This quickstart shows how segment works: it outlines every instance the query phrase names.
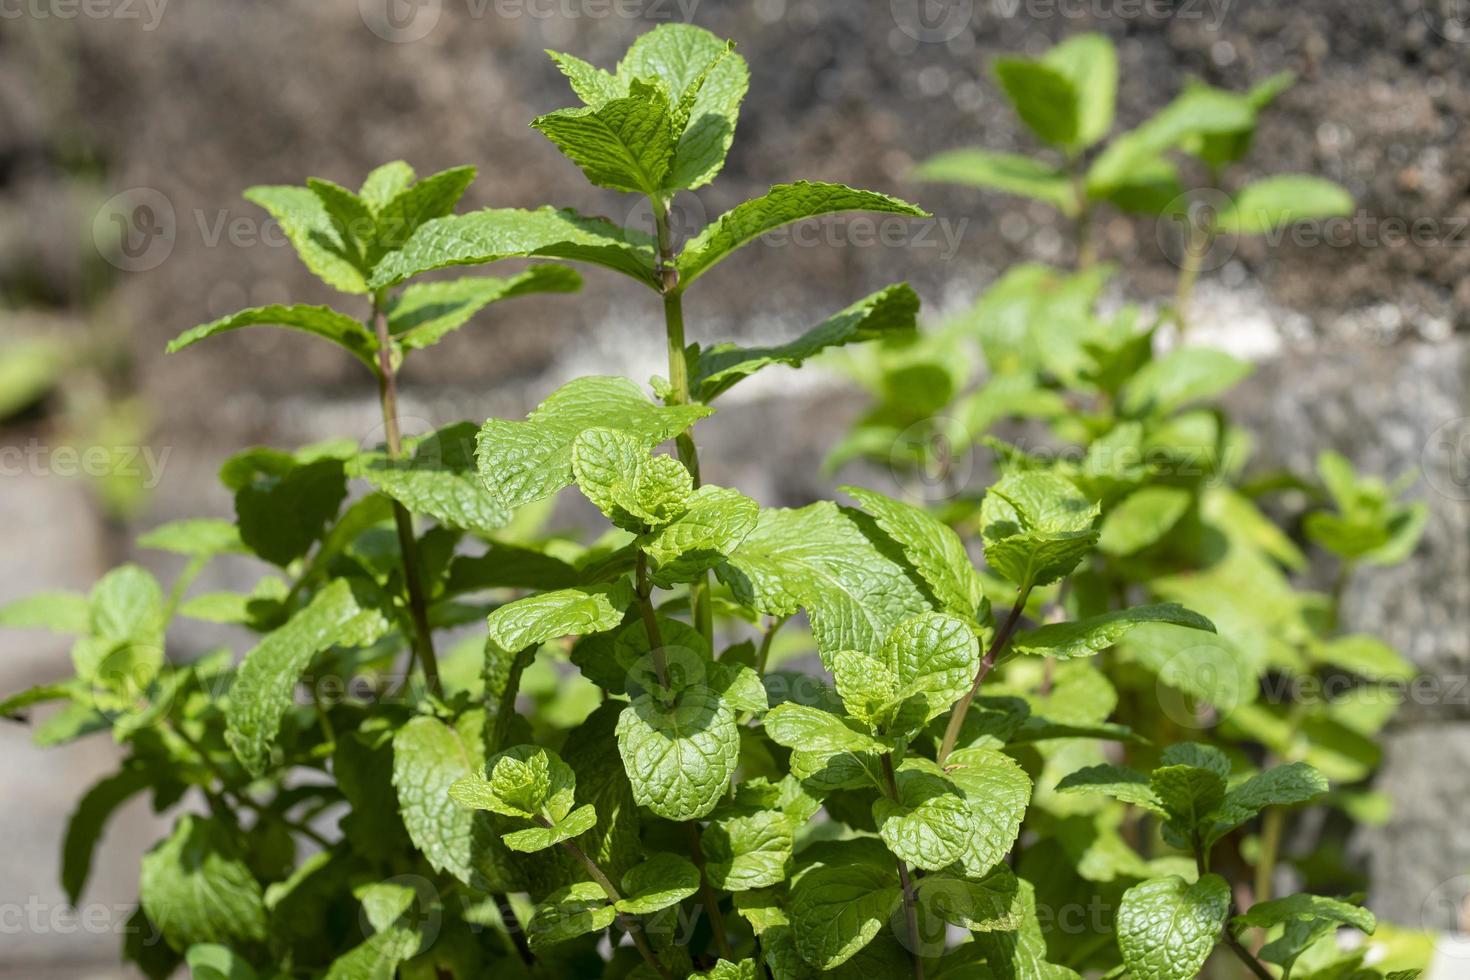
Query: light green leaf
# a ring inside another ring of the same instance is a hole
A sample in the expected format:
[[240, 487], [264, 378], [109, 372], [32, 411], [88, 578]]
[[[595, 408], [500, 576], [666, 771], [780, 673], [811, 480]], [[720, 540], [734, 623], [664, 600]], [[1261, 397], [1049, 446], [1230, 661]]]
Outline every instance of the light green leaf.
[[370, 937], [332, 962], [323, 980], [392, 980], [398, 967], [418, 952], [422, 939], [416, 930], [403, 926], [395, 926]]
[[573, 445], [578, 435], [591, 428], [613, 429], [635, 438], [646, 450], [686, 430], [693, 422], [712, 413], [713, 409], [695, 405], [657, 406], [634, 383], [621, 378], [589, 376], [578, 379], [558, 389], [522, 422], [492, 419], [485, 423], [478, 438], [478, 463], [484, 484], [510, 510], [554, 493], [574, 481]]
[[487, 814], [460, 806], [449, 794], [458, 780], [480, 776], [484, 765], [480, 726], [464, 721], [459, 731], [432, 717], [420, 716], [408, 721], [393, 737], [393, 782], [403, 823], [413, 843], [434, 869], [482, 891], [513, 891], [522, 887], [510, 869], [508, 857]]
[[68, 819], [62, 849], [61, 881], [69, 902], [77, 907], [89, 876], [94, 854], [106, 824], [116, 810], [134, 796], [151, 786], [154, 780], [146, 770], [139, 766], [129, 765], [91, 786], [83, 795]]
[[982, 583], [971, 562], [963, 542], [954, 530], [919, 508], [884, 496], [874, 491], [852, 486], [838, 488], [853, 498], [901, 548], [906, 558], [929, 587], [943, 610], [977, 625], [977, 616], [984, 597]]
[[721, 818], [711, 822], [703, 834], [702, 843], [708, 877], [713, 886], [724, 891], [739, 892], [776, 885], [785, 879], [795, 844], [793, 822], [786, 814], [770, 810], [760, 810], [752, 813]]
[[336, 579], [316, 594], [308, 605], [267, 636], [247, 654], [235, 677], [226, 711], [227, 725], [226, 740], [247, 770], [256, 775], [263, 773], [270, 763], [271, 751], [284, 714], [292, 704], [296, 681], [315, 657], [339, 641], [364, 619], [380, 615], [361, 606], [348, 580]]
[[246, 191], [244, 197], [269, 212], [276, 220], [309, 270], [330, 286], [342, 292], [360, 295], [369, 293], [368, 285], [352, 258], [351, 250], [344, 242], [335, 222], [315, 193], [306, 187], [288, 186], [257, 186]]
[[967, 877], [981, 878], [1003, 860], [1017, 839], [1031, 795], [1031, 780], [1016, 761], [999, 751], [983, 748], [969, 748], [954, 751], [945, 762], [944, 777], [960, 791], [971, 811], [971, 819], [976, 830], [958, 859]]
[[1289, 972], [1303, 953], [1324, 936], [1335, 932], [1342, 926], [1350, 926], [1370, 935], [1376, 931], [1376, 918], [1370, 911], [1350, 902], [1321, 896], [1299, 893], [1280, 899], [1256, 903], [1246, 912], [1231, 919], [1230, 928], [1237, 936], [1249, 928], [1269, 929], [1276, 926], [1285, 926], [1281, 934], [1261, 948], [1259, 956], [1268, 962], [1276, 963]]
[[639, 696], [620, 715], [616, 731], [619, 749], [637, 803], [670, 820], [684, 820], [706, 816], [721, 799], [738, 763], [740, 741], [734, 713], [722, 697], [708, 687], [696, 684], [677, 693], [671, 705], [666, 706], [649, 693]]
[[745, 959], [735, 963], [720, 958], [710, 970], [696, 973], [691, 975], [694, 980], [759, 980], [763, 975], [760, 967], [755, 959]]
[[1192, 884], [1177, 876], [1148, 880], [1124, 892], [1117, 914], [1118, 945], [1126, 965], [1133, 977], [1143, 980], [1191, 980], [1200, 972], [1218, 940], [1229, 910], [1230, 890], [1224, 878], [1208, 873]]
[[1266, 770], [1231, 788], [1225, 796], [1223, 803], [1211, 815], [1213, 823], [1206, 837], [1213, 842], [1269, 806], [1293, 806], [1308, 802], [1327, 792], [1329, 788], [1328, 780], [1314, 767], [1304, 762], [1293, 762]]
[[547, 257], [587, 262], [607, 267], [636, 279], [656, 290], [660, 286], [654, 272], [654, 252], [647, 237], [628, 232], [605, 219], [584, 217], [572, 211], [547, 208], [531, 211], [520, 209], [489, 209], [436, 219], [421, 226], [400, 249], [384, 257], [375, 269], [371, 286], [378, 290], [431, 270], [464, 265], [478, 265], [509, 258]]
[[1064, 171], [1042, 161], [1018, 154], [988, 151], [976, 147], [943, 152], [926, 161], [913, 171], [912, 176], [918, 180], [965, 185], [997, 190], [1043, 201], [1055, 207], [1067, 216], [1075, 216], [1078, 211], [1077, 193], [1072, 178]]
[[880, 193], [854, 189], [843, 185], [801, 181], [796, 183], [773, 186], [764, 196], [744, 202], [722, 215], [686, 245], [677, 259], [678, 289], [682, 291], [707, 270], [745, 244], [774, 229], [799, 220], [844, 211], [873, 211], [927, 217], [928, 213], [914, 205]]
[[1216, 218], [1216, 226], [1221, 232], [1248, 235], [1262, 235], [1300, 220], [1340, 217], [1351, 214], [1354, 207], [1353, 198], [1345, 189], [1332, 181], [1307, 175], [1290, 174], [1273, 176], [1246, 185], [1236, 196], [1232, 203]]
[[1091, 146], [1106, 136], [1112, 125], [1114, 115], [1118, 70], [1116, 52], [1111, 40], [1105, 35], [1097, 33], [1085, 33], [1071, 36], [1050, 49], [1043, 57], [1043, 63], [1067, 76], [1076, 94], [1076, 124], [1077, 142], [1083, 146]]
[[506, 526], [512, 518], [511, 510], [503, 506], [499, 498], [484, 487], [474, 457], [478, 429], [471, 423], [465, 422], [449, 426], [417, 441], [410, 456], [394, 460], [384, 451], [360, 452], [349, 468], [350, 475], [364, 479], [376, 489], [402, 504], [410, 513], [428, 516], [449, 528], [487, 532]]
[[161, 525], [139, 536], [137, 543], [139, 547], [161, 550], [191, 557], [210, 557], [223, 553], [244, 553], [246, 549], [240, 539], [238, 529], [228, 521], [212, 519], [185, 519]]
[[504, 834], [501, 839], [510, 850], [526, 853], [531, 853], [544, 850], [563, 842], [580, 836], [593, 828], [598, 823], [595, 808], [590, 804], [579, 807], [550, 827], [533, 827]]
[[572, 471], [583, 494], [617, 526], [636, 532], [664, 526], [683, 514], [693, 489], [692, 477], [682, 463], [668, 455], [651, 456], [640, 438], [615, 429], [598, 427], [585, 430], [578, 434], [572, 444]]
[[1225, 798], [1226, 781], [1217, 771], [1188, 765], [1164, 765], [1154, 770], [1149, 776], [1149, 786], [1170, 816], [1172, 822], [1180, 831], [1183, 839], [1190, 839], [1196, 830], [1209, 822], [1209, 815]]
[[839, 651], [830, 660], [835, 685], [847, 714], [872, 728], [886, 727], [892, 720], [900, 702], [897, 676], [882, 660], [854, 651]]
[[1232, 94], [1201, 86], [1187, 89], [1162, 110], [1134, 130], [1114, 138], [1089, 167], [1087, 175], [1088, 193], [1093, 196], [1105, 196], [1110, 189], [1126, 182], [1142, 168], [1165, 152], [1197, 134], [1229, 133], [1252, 128], [1255, 122], [1255, 111], [1247, 102]]
[[60, 633], [80, 634], [88, 631], [90, 608], [88, 597], [76, 593], [60, 592], [37, 593], [9, 603], [0, 608], [0, 627], [11, 629], [44, 629]]
[[886, 287], [855, 303], [792, 341], [776, 346], [744, 348], [731, 344], [719, 344], [699, 352], [691, 368], [691, 384], [697, 400], [708, 403], [743, 379], [770, 365], [779, 364], [799, 368], [803, 362], [829, 348], [910, 333], [915, 330], [920, 298], [906, 282]]
[[505, 651], [518, 651], [537, 646], [566, 635], [582, 635], [610, 630], [621, 624], [628, 605], [632, 602], [632, 589], [625, 578], [608, 584], [571, 588], [536, 594], [501, 606], [488, 617], [490, 639]]
[[1100, 530], [1098, 549], [1107, 554], [1117, 556], [1131, 555], [1158, 542], [1175, 526], [1188, 509], [1194, 497], [1187, 488], [1167, 486], [1145, 486], [1129, 495], [1105, 513]]
[[475, 809], [485, 809], [507, 816], [530, 820], [543, 815], [553, 822], [560, 820], [573, 809], [575, 798], [575, 776], [570, 767], [550, 750], [528, 745], [520, 745], [506, 749], [487, 761], [488, 777], [476, 775], [458, 781], [451, 787], [450, 794], [459, 804]]
[[749, 75], [744, 59], [733, 52], [733, 45], [694, 25], [663, 24], [637, 37], [618, 66], [618, 80], [625, 88], [636, 78], [656, 78], [666, 86], [671, 103], [675, 106], [675, 133], [678, 143], [664, 187], [695, 189], [711, 181], [720, 172], [734, 136], [740, 105], [748, 87]]
[[988, 491], [982, 503], [981, 518], [987, 563], [1024, 592], [1034, 586], [1049, 584], [1070, 573], [1097, 540], [1098, 532], [1093, 526], [1101, 508], [1088, 500], [1066, 478], [1044, 471], [1016, 471], [1007, 474]]
[[251, 965], [242, 957], [227, 947], [215, 944], [195, 944], [188, 949], [186, 957], [192, 980], [256, 980], [257, 974]]
[[574, 162], [592, 184], [620, 191], [657, 195], [663, 186], [672, 161], [675, 139], [669, 93], [663, 86], [633, 82], [628, 95], [583, 108], [559, 110], [537, 118], [530, 123]]
[[1149, 777], [1128, 767], [1108, 764], [1087, 767], [1071, 773], [1061, 779], [1057, 785], [1057, 790], [1061, 792], [1099, 792], [1127, 803], [1142, 807], [1160, 815], [1168, 815], [1164, 805], [1150, 785]]
[[140, 566], [129, 563], [111, 570], [95, 584], [90, 594], [89, 615], [89, 630], [93, 637], [110, 644], [160, 645], [163, 625], [163, 593], [156, 579]]
[[1225, 752], [1216, 746], [1195, 742], [1183, 742], [1166, 746], [1161, 754], [1161, 766], [1187, 766], [1208, 770], [1216, 774], [1223, 780], [1228, 781], [1231, 773], [1231, 764]]
[[765, 733], [777, 744], [817, 755], [832, 755], [870, 751], [882, 752], [887, 750], [887, 746], [873, 737], [850, 726], [842, 717], [812, 706], [788, 701], [777, 705], [768, 712], [764, 720]]
[[928, 871], [938, 871], [958, 860], [981, 829], [975, 825], [971, 806], [946, 779], [934, 773], [905, 768], [896, 773], [897, 798], [881, 797], [873, 803], [872, 812], [880, 836], [893, 854], [912, 865]]
[[559, 265], [534, 265], [521, 274], [509, 278], [469, 277], [453, 280], [411, 284], [391, 300], [387, 310], [390, 332], [404, 350], [417, 350], [435, 345], [447, 335], [465, 325], [480, 310], [492, 303], [529, 294], [575, 292], [581, 288], [582, 279], [575, 270]]
[[981, 661], [975, 631], [965, 620], [939, 613], [927, 613], [903, 621], [890, 632], [880, 651], [880, 658], [897, 683], [897, 696], [902, 701], [918, 698], [923, 704], [922, 716], [917, 719], [922, 724], [943, 713], [969, 689]]
[[821, 969], [829, 970], [849, 960], [877, 936], [901, 901], [901, 893], [895, 870], [889, 871], [865, 863], [821, 865], [803, 873], [792, 887], [788, 910], [798, 952], [805, 961]]
[[1371, 680], [1400, 681], [1412, 679], [1419, 674], [1417, 668], [1400, 654], [1381, 640], [1369, 634], [1351, 634], [1330, 639], [1312, 652], [1316, 660], [1354, 673]]
[[1020, 910], [1018, 901], [1018, 880], [1008, 867], [1000, 865], [983, 878], [972, 880], [948, 874], [929, 874], [918, 881], [918, 899], [923, 912], [940, 920], [974, 932], [1013, 931], [1020, 927]]
[[342, 459], [332, 457], [310, 458], [305, 452], [294, 454], [267, 449], [249, 449], [233, 456], [221, 467], [220, 480], [233, 492], [240, 539], [258, 556], [282, 568], [303, 557], [323, 535], [329, 522], [336, 516], [348, 491]]
[[531, 919], [527, 924], [527, 938], [534, 951], [590, 933], [606, 929], [617, 918], [617, 910], [611, 905], [601, 887], [592, 882], [579, 882], [554, 891], [538, 904]]
[[1159, 682], [1227, 712], [1258, 697], [1259, 689], [1255, 669], [1238, 648], [1223, 636], [1179, 625], [1156, 622], [1138, 625], [1121, 640], [1120, 648], [1127, 656], [1155, 674]]
[[1038, 916], [1034, 885], [1023, 879], [1017, 879], [1017, 892], [1014, 907], [1020, 924], [1015, 931], [986, 931], [975, 934], [974, 942], [984, 954], [986, 966], [995, 980], [1080, 980], [1079, 974], [1068, 968], [1047, 961], [1048, 947]]
[[610, 73], [570, 54], [548, 51], [548, 55], [567, 79], [575, 94], [587, 105], [593, 105], [625, 95], [626, 87]]
[[1252, 372], [1249, 364], [1221, 351], [1208, 348], [1188, 347], [1176, 350], [1144, 366], [1132, 379], [1125, 390], [1121, 404], [1123, 412], [1131, 416], [1165, 416], [1191, 403], [1210, 400], [1233, 387]]
[[246, 944], [265, 940], [266, 919], [261, 886], [234, 848], [229, 831], [214, 820], [186, 814], [179, 818], [171, 834], [143, 856], [139, 881], [139, 901], [151, 921], [157, 925], [170, 946], [181, 953], [196, 943]]
[[358, 192], [358, 196], [375, 212], [380, 209], [400, 193], [407, 189], [417, 178], [414, 168], [402, 160], [397, 160], [381, 165], [370, 172]]
[[668, 852], [661, 852], [629, 870], [621, 881], [624, 898], [614, 906], [620, 911], [632, 914], [646, 915], [674, 905], [697, 892], [700, 886], [700, 875], [698, 869], [686, 859]]
[[1069, 74], [1050, 64], [1018, 58], [1003, 58], [994, 60], [993, 67], [997, 78], [1021, 120], [1042, 140], [1055, 146], [1072, 146], [1080, 143], [1078, 91]]
[[376, 265], [382, 255], [400, 248], [420, 226], [431, 220], [449, 215], [477, 174], [474, 166], [460, 166], [436, 173], [398, 192], [375, 210], [376, 226], [374, 240], [367, 255], [369, 267]]
[[1012, 649], [1019, 653], [1054, 657], [1061, 660], [1090, 656], [1111, 647], [1138, 625], [1153, 622], [1170, 623], [1202, 631], [1214, 632], [1215, 628], [1209, 620], [1176, 604], [1166, 603], [1118, 610], [1081, 620], [1043, 625], [1037, 628], [1018, 632], [1012, 641]]
[[639, 547], [655, 562], [654, 583], [663, 588], [668, 588], [677, 583], [690, 581], [732, 555], [759, 522], [759, 506], [755, 501], [734, 490], [707, 485], [697, 489], [687, 499], [687, 509], [680, 517], [640, 539]]
[[740, 602], [768, 615], [787, 616], [804, 607], [808, 612], [818, 649], [827, 659], [840, 650], [876, 650], [896, 624], [930, 608], [918, 584], [904, 568], [878, 548], [869, 518], [826, 501], [798, 509], [763, 509], [756, 527], [716, 571]]

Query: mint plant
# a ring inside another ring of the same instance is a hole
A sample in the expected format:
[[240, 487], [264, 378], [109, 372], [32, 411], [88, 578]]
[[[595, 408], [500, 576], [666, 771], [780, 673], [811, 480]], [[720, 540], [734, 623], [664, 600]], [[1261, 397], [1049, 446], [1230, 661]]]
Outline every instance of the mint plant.
[[[976, 148], [949, 150], [928, 160], [914, 171], [917, 179], [987, 188], [1038, 200], [1054, 208], [1073, 224], [1078, 267], [1089, 267], [1096, 257], [1090, 234], [1094, 215], [1102, 206], [1179, 223], [1183, 237], [1179, 282], [1172, 311], [1182, 328], [1200, 265], [1218, 235], [1263, 236], [1300, 220], [1338, 217], [1352, 212], [1352, 197], [1339, 185], [1314, 175], [1290, 174], [1263, 178], [1225, 194], [1222, 182], [1225, 172], [1249, 153], [1260, 114], [1295, 81], [1290, 72], [1269, 77], [1245, 93], [1231, 93], [1194, 80], [1163, 109], [1132, 130], [1112, 136], [1119, 68], [1113, 43], [1102, 34], [1076, 34], [1036, 59], [1006, 57], [993, 62], [994, 75], [1020, 120], [1048, 149], [1042, 158]], [[1188, 189], [1172, 154], [1183, 153], [1204, 171], [1205, 181]]]
[[[1248, 546], [1246, 573], [1294, 552], [1242, 493], [1176, 479], [1128, 450], [1232, 445], [1189, 408], [1203, 364], [1161, 364], [1133, 334], [1114, 339], [1083, 314], [1071, 343], [1034, 345], [1026, 318], [1000, 335], [1019, 352], [1007, 393], [971, 411], [997, 418], [1050, 405], [1058, 430], [1089, 436], [1085, 455], [1059, 464], [997, 442], [1005, 470], [994, 485], [938, 514], [859, 486], [842, 488], [848, 500], [780, 510], [702, 480], [694, 430], [723, 392], [766, 367], [798, 365], [826, 349], [878, 341], [877, 377], [895, 350], [910, 385], [933, 337], [916, 332], [917, 295], [904, 283], [875, 292], [782, 346], [688, 343], [683, 293], [724, 258], [780, 225], [843, 210], [925, 213], [887, 194], [811, 182], [784, 184], [725, 213], [676, 251], [667, 219], [673, 196], [716, 178], [732, 141], [749, 72], [730, 44], [692, 26], [663, 26], [640, 37], [612, 73], [565, 54], [552, 55], [583, 103], [533, 122], [595, 185], [645, 196], [656, 220], [653, 237], [565, 209], [453, 211], [473, 172], [459, 168], [417, 182], [404, 163], [378, 168], [356, 193], [326, 181], [249, 193], [281, 222], [303, 262], [332, 287], [360, 298], [356, 317], [320, 305], [253, 308], [182, 334], [171, 350], [247, 325], [287, 326], [337, 343], [375, 374], [383, 407], [384, 443], [246, 450], [221, 468], [236, 520], [169, 523], [139, 540], [187, 560], [168, 590], [134, 564], [109, 572], [88, 595], [43, 595], [0, 609], [0, 624], [73, 633], [75, 676], [7, 699], [0, 715], [61, 701], [35, 734], [46, 745], [109, 729], [127, 753], [121, 769], [85, 794], [67, 830], [61, 878], [75, 902], [109, 814], [138, 793], [177, 815], [172, 832], [146, 855], [123, 954], [153, 978], [185, 964], [199, 977], [458, 978], [493, 976], [800, 980], [810, 976], [1067, 978], [1093, 972], [1185, 980], [1221, 945], [1257, 977], [1311, 965], [1360, 978], [1384, 975], [1335, 947], [1335, 925], [1375, 928], [1355, 902], [1304, 893], [1232, 906], [1240, 853], [1267, 849], [1245, 833], [1358, 779], [1309, 728], [1342, 721], [1330, 709], [1265, 719], [1217, 745], [1176, 741], [1182, 723], [1147, 700], [1153, 674], [1200, 703], [1219, 704], [1206, 680], [1257, 640], [1272, 664], [1340, 663], [1370, 674], [1384, 654], [1293, 607], [1263, 626], [1243, 612], [1257, 601], [1235, 578], [1167, 584], [1181, 560], [1148, 557], [1170, 537], [1212, 548], [1215, 521]], [[526, 418], [455, 424], [415, 439], [399, 431], [398, 372], [409, 353], [445, 339], [492, 302], [531, 292], [573, 292], [582, 280], [563, 262], [603, 267], [644, 283], [664, 312], [667, 378], [581, 377], [553, 392]], [[1402, 558], [1423, 522], [1389, 490], [1323, 458], [1337, 512], [1313, 518], [1310, 534], [1359, 562]], [[246, 627], [261, 637], [239, 662], [225, 649], [182, 663], [167, 643], [179, 616]], [[189, 593], [201, 568], [222, 554], [251, 555], [272, 569], [249, 593]], [[543, 530], [549, 501], [572, 485], [608, 522], [587, 542]], [[1078, 894], [1102, 894], [1117, 914], [1082, 933], [1053, 929], [1054, 912]], [[436, 270], [537, 257], [556, 259], [508, 278], [418, 279]], [[1097, 386], [1097, 411], [1072, 411], [1052, 373], [1059, 355], [1077, 383]], [[1238, 743], [1274, 725], [1273, 767]], [[899, 379], [892, 412], [914, 410]]]

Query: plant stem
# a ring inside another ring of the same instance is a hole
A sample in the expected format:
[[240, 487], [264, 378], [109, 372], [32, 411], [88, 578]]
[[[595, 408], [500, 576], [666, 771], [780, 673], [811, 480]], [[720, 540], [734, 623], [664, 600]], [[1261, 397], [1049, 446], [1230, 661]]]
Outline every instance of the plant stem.
[[785, 623], [789, 617], [778, 617], [772, 619], [762, 638], [758, 651], [755, 666], [756, 673], [764, 677], [767, 667], [770, 651], [776, 634]]
[[[413, 655], [423, 670], [430, 691], [437, 694], [441, 689], [424, 591], [420, 575], [416, 540], [411, 516], [403, 505], [395, 499], [393, 506], [411, 615], [414, 624]], [[396, 463], [402, 456], [402, 442], [399, 424], [396, 373], [392, 359], [392, 349], [382, 291], [374, 296], [373, 324], [378, 344], [378, 374], [380, 398], [389, 458]]]
[[[657, 269], [662, 297], [666, 331], [670, 394], [666, 400], [668, 404], [690, 404], [692, 400], [688, 370], [682, 300], [668, 220], [667, 203], [659, 198], [650, 198], [657, 231]], [[690, 586], [691, 605], [696, 628], [713, 645], [713, 613], [710, 597], [709, 573], [705, 571]], [[675, 442], [679, 459], [690, 473], [695, 489], [701, 485], [700, 465], [696, 446], [691, 434], [686, 431], [677, 436]]]
[[[897, 868], [902, 890], [906, 924], [909, 940], [909, 947], [915, 980], [924, 980], [924, 973], [920, 947], [920, 936], [917, 917], [917, 907], [915, 891], [906, 863], [900, 858], [895, 857]], [[883, 753], [881, 760], [887, 795], [893, 800], [898, 801], [898, 791], [891, 753]]]
[[1284, 811], [1281, 807], [1268, 807], [1263, 817], [1260, 844], [1260, 858], [1256, 865], [1254, 879], [1255, 902], [1270, 900], [1273, 889], [1273, 879], [1283, 833], [1285, 820]]
[[528, 966], [534, 965], [535, 957], [529, 946], [522, 926], [507, 898], [503, 893], [491, 893], [503, 924], [520, 958]]
[[[640, 925], [632, 915], [618, 911], [616, 915], [619, 923], [632, 939], [636, 948], [650, 966], [665, 980], [671, 980], [671, 974], [655, 955], [649, 946]], [[571, 840], [561, 841], [563, 847], [583, 864], [592, 878], [603, 890], [609, 901], [614, 904], [622, 900], [619, 890], [594, 861]], [[543, 818], [538, 818], [538, 822], [549, 829], [550, 823]]]
[[995, 635], [991, 644], [982, 660], [971, 688], [954, 706], [936, 760], [942, 767], [955, 747], [966, 715], [985, 678], [1012, 637], [1019, 623], [1030, 591], [1029, 587], [1021, 591], [1015, 604], [1004, 622]]
[[1259, 980], [1277, 980], [1274, 976], [1270, 973], [1250, 951], [1246, 949], [1230, 931], [1227, 923], [1223, 933], [1225, 943]]
[[709, 881], [706, 868], [706, 863], [701, 844], [701, 830], [696, 820], [689, 820], [685, 825], [689, 837], [691, 854], [700, 876], [700, 898], [710, 918], [711, 927], [718, 952], [721, 958], [734, 961], [734, 957], [728, 938], [724, 920], [719, 908], [719, 898]]
[[652, 587], [649, 580], [646, 554], [640, 550], [637, 556], [635, 572], [635, 589], [650, 648], [650, 654], [659, 685], [663, 688], [660, 697], [666, 703], [671, 694], [669, 690], [669, 675], [665, 650], [652, 599]]

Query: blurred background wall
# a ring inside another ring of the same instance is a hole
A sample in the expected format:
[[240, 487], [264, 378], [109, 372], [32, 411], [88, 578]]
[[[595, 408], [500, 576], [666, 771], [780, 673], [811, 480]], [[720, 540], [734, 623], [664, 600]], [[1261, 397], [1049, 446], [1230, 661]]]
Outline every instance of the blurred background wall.
[[[1347, 604], [1350, 627], [1377, 630], [1442, 683], [1438, 694], [1406, 707], [1387, 741], [1379, 787], [1403, 802], [1385, 827], [1363, 831], [1357, 844], [1374, 875], [1373, 908], [1391, 920], [1451, 929], [1470, 882], [1470, 689], [1470, 421], [1470, 358], [1470, 11], [1458, 0], [372, 0], [0, 0], [0, 393], [0, 602], [42, 588], [85, 589], [103, 569], [129, 556], [175, 572], [156, 556], [129, 554], [131, 532], [177, 517], [228, 513], [230, 501], [213, 480], [220, 460], [247, 444], [293, 445], [342, 432], [378, 438], [372, 380], [327, 345], [279, 331], [242, 332], [166, 359], [162, 347], [178, 331], [251, 304], [331, 301], [241, 189], [320, 175], [354, 187], [374, 164], [403, 157], [423, 173], [467, 162], [481, 167], [464, 207], [562, 205], [646, 225], [628, 199], [593, 188], [527, 122], [572, 100], [543, 47], [611, 65], [633, 36], [660, 21], [688, 20], [737, 40], [754, 78], [723, 178], [676, 203], [685, 232], [773, 183], [804, 177], [882, 189], [920, 202], [937, 215], [886, 244], [832, 221], [814, 243], [750, 248], [711, 275], [688, 309], [691, 340], [789, 337], [861, 294], [908, 277], [934, 316], [961, 308], [1014, 261], [1070, 262], [1071, 244], [1045, 211], [1013, 198], [908, 181], [914, 162], [957, 145], [1033, 150], [986, 70], [992, 54], [1040, 50], [1071, 33], [1099, 29], [1118, 42], [1121, 61], [1119, 128], [1137, 124], [1194, 77], [1234, 90], [1289, 68], [1300, 80], [1266, 115], [1253, 152], [1230, 182], [1282, 171], [1316, 172], [1347, 185], [1360, 207], [1348, 239], [1309, 247], [1251, 239], [1203, 279], [1194, 305], [1198, 336], [1259, 362], [1234, 404], [1261, 437], [1257, 465], [1307, 467], [1319, 448], [1338, 448], [1361, 467], [1392, 474], [1428, 466], [1413, 493], [1431, 504], [1430, 528], [1414, 562], [1359, 577]], [[592, 271], [583, 297], [526, 298], [492, 310], [471, 329], [415, 359], [404, 378], [409, 431], [521, 412], [575, 373], [659, 374], [663, 348], [656, 310], [630, 281]], [[0, 976], [113, 976], [116, 936], [66, 920], [56, 879], [62, 821], [81, 789], [110, 764], [111, 747], [94, 741], [42, 754], [19, 725], [0, 727]], [[828, 488], [817, 464], [860, 405], [844, 383], [775, 373], [743, 388], [708, 426], [710, 476], [772, 504], [801, 504]], [[1094, 230], [1104, 258], [1124, 266], [1109, 301], [1156, 301], [1174, 276], [1154, 223], [1110, 215]], [[86, 901], [106, 909], [132, 902], [138, 854], [158, 836], [144, 807], [115, 824]], [[66, 646], [43, 635], [0, 634], [0, 692], [56, 676], [65, 668]], [[92, 479], [64, 452], [95, 445], [136, 449]], [[202, 587], [248, 586], [249, 569], [222, 566]], [[1390, 241], [1388, 219], [1428, 221], [1411, 241]]]

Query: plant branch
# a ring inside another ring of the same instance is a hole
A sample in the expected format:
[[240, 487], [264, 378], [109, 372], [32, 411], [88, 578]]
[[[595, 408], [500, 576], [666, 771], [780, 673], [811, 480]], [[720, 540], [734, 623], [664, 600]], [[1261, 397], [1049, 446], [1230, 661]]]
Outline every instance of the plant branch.
[[[900, 858], [895, 857], [896, 864], [902, 890], [906, 925], [915, 980], [924, 980], [924, 972], [920, 948], [920, 936], [917, 915], [917, 903], [914, 885], [906, 863]], [[884, 753], [881, 758], [886, 794], [893, 800], [898, 801], [898, 791], [891, 753]]]
[[701, 843], [701, 830], [696, 820], [688, 820], [685, 825], [689, 837], [691, 855], [700, 875], [700, 898], [710, 918], [711, 927], [720, 958], [734, 961], [734, 956], [728, 938], [724, 920], [719, 908], [719, 898], [708, 879], [706, 862]]
[[[636, 948], [650, 966], [665, 980], [671, 980], [671, 974], [655, 955], [650, 947], [636, 918], [621, 911], [616, 911], [617, 921], [632, 939]], [[561, 845], [584, 865], [591, 877], [603, 890], [609, 901], [614, 904], [622, 900], [619, 890], [595, 862], [571, 840], [563, 840]], [[552, 825], [544, 818], [537, 817], [538, 822], [549, 829]]]
[[492, 894], [503, 925], [508, 933], [520, 959], [528, 966], [534, 965], [536, 961], [535, 957], [529, 946], [524, 930], [514, 910], [505, 894], [497, 892]]
[[1010, 640], [1019, 624], [1030, 589], [1021, 591], [1015, 604], [1003, 624], [997, 631], [988, 650], [983, 657], [971, 688], [954, 706], [936, 760], [942, 767], [956, 745], [965, 717], [985, 678]]
[[788, 616], [773, 618], [763, 635], [756, 658], [755, 669], [760, 676], [764, 677], [766, 670], [772, 645], [776, 634], [789, 618]]
[[[412, 518], [404, 506], [395, 499], [393, 506], [411, 615], [414, 624], [413, 655], [423, 670], [430, 692], [437, 694], [441, 689], [437, 663], [428, 616], [426, 598], [420, 575], [417, 545]], [[391, 461], [396, 462], [401, 459], [403, 450], [399, 423], [396, 372], [393, 362], [391, 340], [381, 292], [374, 296], [373, 313], [373, 326], [378, 342], [378, 374], [380, 398], [388, 452]]]
[[667, 701], [670, 695], [670, 680], [665, 650], [652, 599], [652, 586], [649, 580], [646, 554], [640, 550], [636, 559], [635, 576], [635, 589], [650, 648], [650, 654], [658, 683], [662, 687], [661, 700]]
[[1228, 923], [1224, 929], [1223, 934], [1225, 943], [1259, 980], [1277, 980], [1266, 968], [1231, 932]]

